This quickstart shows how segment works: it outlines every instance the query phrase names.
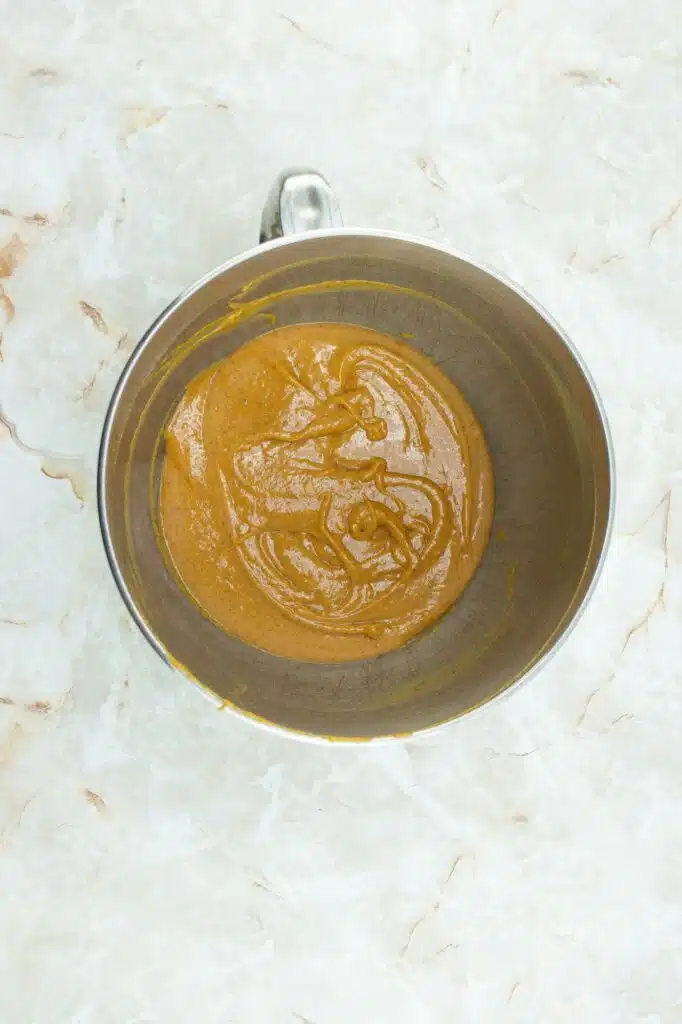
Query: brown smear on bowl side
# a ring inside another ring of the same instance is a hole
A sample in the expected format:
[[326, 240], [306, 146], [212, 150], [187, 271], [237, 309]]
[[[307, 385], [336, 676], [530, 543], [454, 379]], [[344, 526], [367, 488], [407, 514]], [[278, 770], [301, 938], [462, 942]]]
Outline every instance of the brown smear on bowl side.
[[327, 323], [286, 326], [256, 338], [193, 379], [168, 425], [159, 497], [160, 526], [175, 572], [204, 613], [227, 632], [260, 649], [299, 660], [340, 661], [371, 657], [399, 647], [441, 616], [459, 596], [475, 572], [488, 540], [494, 507], [493, 473], [482, 429], [459, 390], [432, 362], [408, 345], [364, 327]]

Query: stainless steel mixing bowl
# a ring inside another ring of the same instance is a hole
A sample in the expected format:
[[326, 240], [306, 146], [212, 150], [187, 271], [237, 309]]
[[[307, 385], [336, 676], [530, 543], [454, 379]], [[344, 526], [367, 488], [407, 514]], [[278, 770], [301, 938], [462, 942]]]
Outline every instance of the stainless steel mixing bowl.
[[[115, 390], [103, 429], [98, 476], [99, 512], [105, 548], [116, 583], [136, 623], [159, 654], [211, 694], [217, 703], [277, 728], [310, 737], [355, 740], [414, 734], [446, 723], [493, 699], [540, 666], [568, 631], [591, 592], [604, 557], [613, 513], [613, 456], [603, 408], [581, 359], [565, 335], [528, 296], [493, 272], [426, 241], [394, 233], [342, 228], [334, 193], [316, 172], [292, 171], [279, 177], [265, 206], [260, 246], [229, 261], [187, 290], [163, 312], [138, 344]], [[187, 383], [197, 372], [265, 330], [274, 319], [278, 326], [303, 322], [352, 322], [411, 339], [459, 386], [483, 426], [494, 463], [496, 504], [491, 540], [478, 571], [460, 599], [436, 625], [399, 650], [371, 660], [334, 664], [298, 662], [263, 653], [220, 631], [185, 593], [169, 570], [154, 526], [162, 430]]]

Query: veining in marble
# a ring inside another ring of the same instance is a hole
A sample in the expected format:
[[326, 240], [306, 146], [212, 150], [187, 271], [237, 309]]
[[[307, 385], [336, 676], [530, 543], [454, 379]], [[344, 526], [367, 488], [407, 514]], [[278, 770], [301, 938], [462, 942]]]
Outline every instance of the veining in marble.
[[[537, 0], [382, 0], [325, 4], [304, 0], [88, 3], [83, 0], [0, 0], [0, 892], [0, 1020], [9, 1024], [282, 1024], [548, 1022], [679, 1024], [682, 1019], [682, 570], [682, 21], [674, 1], [572, 0], [560, 7]], [[312, 747], [265, 733], [224, 714], [162, 665], [134, 630], [108, 575], [97, 528], [93, 481], [100, 426], [113, 385], [141, 330], [183, 286], [256, 239], [261, 202], [275, 173], [291, 163], [318, 166], [337, 187], [347, 223], [406, 230], [456, 247], [495, 265], [534, 294], [572, 334], [604, 397], [616, 441], [619, 487], [615, 537], [600, 588], [579, 627], [545, 671], [507, 699], [427, 740], [372, 749]]]

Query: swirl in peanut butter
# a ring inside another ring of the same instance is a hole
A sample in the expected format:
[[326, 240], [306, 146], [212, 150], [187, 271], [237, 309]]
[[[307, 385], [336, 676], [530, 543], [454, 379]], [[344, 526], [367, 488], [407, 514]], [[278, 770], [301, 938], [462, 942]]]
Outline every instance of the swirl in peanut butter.
[[228, 632], [270, 653], [308, 660], [339, 661], [373, 656], [400, 646], [443, 614], [470, 581], [487, 543], [493, 511], [493, 473], [482, 430], [456, 386], [424, 356], [407, 345], [366, 328], [341, 324], [307, 324], [281, 328], [256, 338], [198, 376], [188, 387], [168, 427], [159, 501], [162, 530], [175, 571], [206, 615]]

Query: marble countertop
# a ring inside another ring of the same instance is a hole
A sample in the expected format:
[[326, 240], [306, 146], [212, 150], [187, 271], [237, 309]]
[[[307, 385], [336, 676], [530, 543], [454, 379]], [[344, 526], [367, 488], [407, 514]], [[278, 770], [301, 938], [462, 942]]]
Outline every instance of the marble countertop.
[[[296, 1024], [508, 1022], [682, 1022], [682, 323], [682, 23], [674, 1], [572, 0], [560, 7], [540, 0], [381, 0], [324, 4], [312, 0], [63, 2], [3, 0], [0, 87], [0, 1014], [3, 1024]], [[291, 163], [318, 166], [337, 187], [347, 223], [408, 230], [491, 262], [531, 291], [568, 329], [592, 370], [607, 405], [616, 443], [619, 489], [615, 535], [603, 579], [584, 619], [549, 667], [510, 698], [428, 740], [373, 748], [313, 747], [271, 735], [222, 713], [157, 659], [134, 629], [110, 581], [98, 534], [93, 479], [98, 436], [109, 393], [138, 335], [177, 290], [255, 240], [262, 200], [276, 171]]]

